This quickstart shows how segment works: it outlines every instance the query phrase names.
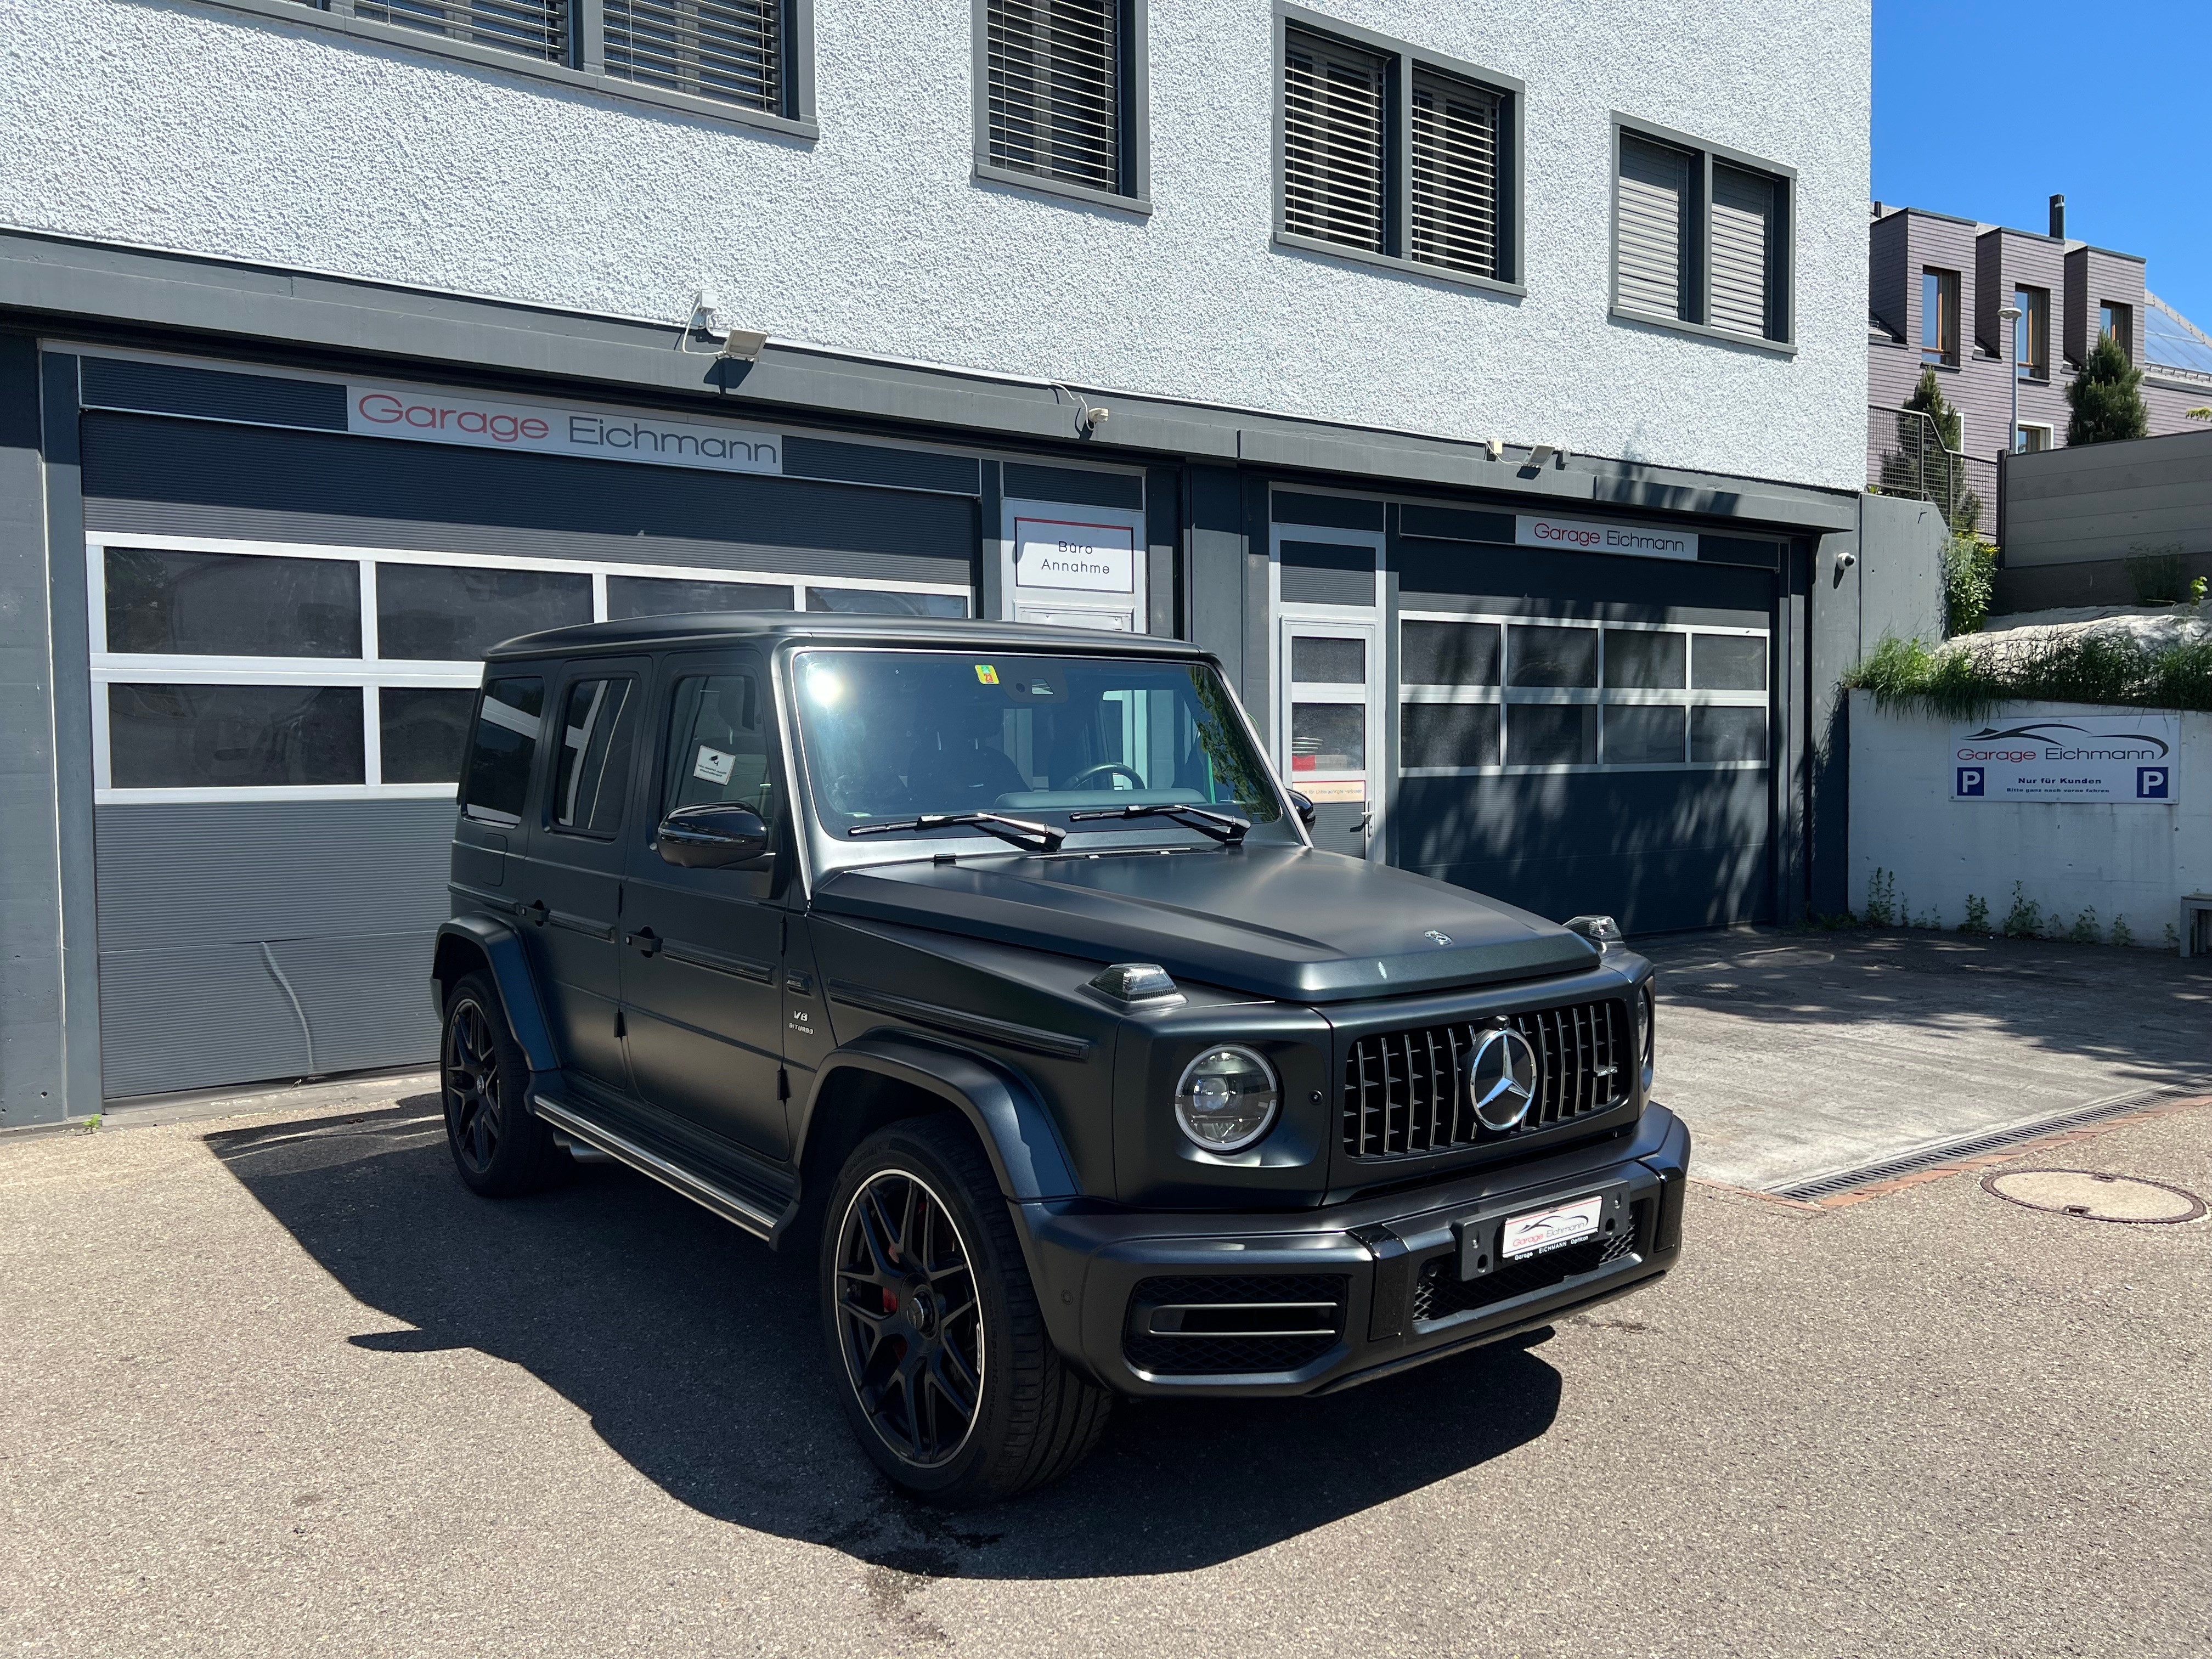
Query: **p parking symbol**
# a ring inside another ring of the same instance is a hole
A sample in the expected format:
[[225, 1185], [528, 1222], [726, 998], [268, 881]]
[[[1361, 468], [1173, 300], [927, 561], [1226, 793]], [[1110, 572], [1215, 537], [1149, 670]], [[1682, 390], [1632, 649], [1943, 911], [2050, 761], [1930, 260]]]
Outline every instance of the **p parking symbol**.
[[2136, 769], [2136, 798], [2142, 799], [2170, 799], [2170, 772], [2166, 767], [2141, 767]]
[[1979, 768], [1961, 767], [1957, 769], [1954, 795], [1960, 798], [1973, 797], [1977, 798], [1984, 796], [1984, 770]]

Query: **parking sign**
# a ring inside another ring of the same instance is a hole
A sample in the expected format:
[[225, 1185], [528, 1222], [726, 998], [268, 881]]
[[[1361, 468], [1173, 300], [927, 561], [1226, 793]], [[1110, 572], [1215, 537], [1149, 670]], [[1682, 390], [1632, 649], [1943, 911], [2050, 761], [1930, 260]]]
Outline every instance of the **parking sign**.
[[2138, 799], [2160, 800], [2169, 799], [2170, 776], [2168, 769], [2164, 767], [2141, 767], [2136, 769], [2136, 795]]
[[1954, 795], [1960, 798], [1979, 797], [1984, 794], [1985, 784], [1984, 771], [1979, 768], [1961, 767], [1957, 769]]

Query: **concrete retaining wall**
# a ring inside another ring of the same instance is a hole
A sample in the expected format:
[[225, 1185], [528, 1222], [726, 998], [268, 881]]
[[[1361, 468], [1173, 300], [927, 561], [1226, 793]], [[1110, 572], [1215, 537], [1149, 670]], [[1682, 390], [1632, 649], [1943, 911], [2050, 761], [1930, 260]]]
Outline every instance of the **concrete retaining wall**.
[[[2172, 805], [1953, 800], [1952, 719], [1879, 711], [1869, 692], [1850, 693], [1850, 907], [1864, 915], [1877, 868], [1889, 874], [1905, 919], [1959, 927], [1970, 894], [1987, 901], [1992, 926], [2000, 926], [2014, 899], [2014, 884], [2063, 931], [2090, 908], [2106, 938], [2116, 916], [2124, 916], [2137, 945], [2164, 947], [2184, 894], [2212, 890], [2212, 714], [2184, 713]], [[2112, 714], [2112, 710], [2058, 702], [2002, 704], [1995, 716], [2003, 721]]]

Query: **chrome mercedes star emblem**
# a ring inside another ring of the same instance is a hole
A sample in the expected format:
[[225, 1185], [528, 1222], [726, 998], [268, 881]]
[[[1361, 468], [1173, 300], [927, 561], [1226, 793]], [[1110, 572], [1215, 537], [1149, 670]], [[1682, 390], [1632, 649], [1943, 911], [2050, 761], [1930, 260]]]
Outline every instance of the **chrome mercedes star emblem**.
[[1478, 1120], [1493, 1130], [1509, 1130], [1520, 1124], [1533, 1105], [1540, 1079], [1539, 1061], [1532, 1045], [1516, 1030], [1500, 1026], [1482, 1034], [1465, 1062], [1465, 1083]]
[[1448, 946], [1451, 942], [1449, 936], [1439, 931], [1432, 929], [1425, 933], [1423, 937], [1438, 946]]

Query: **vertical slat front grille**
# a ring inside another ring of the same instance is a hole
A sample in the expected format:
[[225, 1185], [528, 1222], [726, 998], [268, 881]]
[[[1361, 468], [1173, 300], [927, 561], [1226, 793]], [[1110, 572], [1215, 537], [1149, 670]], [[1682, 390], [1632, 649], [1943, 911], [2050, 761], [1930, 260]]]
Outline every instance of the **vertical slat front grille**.
[[1507, 1018], [1538, 1056], [1540, 1079], [1536, 1097], [1521, 1125], [1510, 1131], [1489, 1131], [1477, 1121], [1466, 1086], [1464, 1061], [1491, 1022], [1453, 1024], [1364, 1036], [1355, 1041], [1346, 1060], [1342, 1131], [1344, 1149], [1354, 1157], [1380, 1159], [1415, 1157], [1536, 1131], [1602, 1110], [1626, 1097], [1634, 1076], [1632, 1046], [1625, 1002], [1609, 1000], [1517, 1013]]
[[605, 65], [608, 76], [774, 113], [783, 111], [781, 0], [605, 0]]
[[1384, 133], [1386, 60], [1294, 28], [1287, 32], [1284, 89], [1284, 228], [1293, 233], [1379, 252], [1384, 249]]
[[1691, 155], [1624, 133], [1620, 137], [1617, 207], [1619, 297], [1622, 304], [1662, 315], [1686, 318], [1687, 279], [1685, 240], [1690, 207]]
[[1120, 0], [988, 0], [987, 20], [988, 157], [997, 166], [1046, 175], [1111, 193], [1121, 190], [1120, 132]]
[[355, 15], [366, 20], [436, 33], [453, 40], [510, 51], [545, 61], [563, 62], [567, 52], [568, 0], [356, 0]]
[[1492, 277], [1498, 276], [1497, 143], [1500, 101], [1496, 94], [1443, 76], [1417, 70], [1413, 78], [1412, 117], [1410, 256], [1414, 259]]

